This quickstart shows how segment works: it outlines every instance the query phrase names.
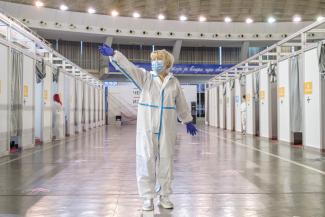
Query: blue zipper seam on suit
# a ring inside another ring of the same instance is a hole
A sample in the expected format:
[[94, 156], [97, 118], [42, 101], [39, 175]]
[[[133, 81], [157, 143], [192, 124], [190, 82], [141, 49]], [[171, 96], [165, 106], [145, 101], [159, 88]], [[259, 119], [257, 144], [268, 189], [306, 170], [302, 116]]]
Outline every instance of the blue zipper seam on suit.
[[164, 108], [163, 110], [164, 100], [164, 89], [162, 92], [161, 108], [160, 118], [160, 122], [158, 134], [158, 143], [160, 138], [161, 132], [162, 122], [163, 112]]
[[124, 73], [126, 77], [134, 83], [138, 89], [142, 90], [135, 80], [127, 73], [125, 69], [124, 69], [114, 60], [111, 61]]
[[[138, 104], [142, 106], [150, 107], [155, 108], [160, 108], [160, 107], [156, 105], [146, 104], [148, 103], [143, 103], [139, 102]], [[166, 110], [164, 109], [170, 110], [174, 110], [177, 108], [174, 106], [162, 106], [162, 109]]]

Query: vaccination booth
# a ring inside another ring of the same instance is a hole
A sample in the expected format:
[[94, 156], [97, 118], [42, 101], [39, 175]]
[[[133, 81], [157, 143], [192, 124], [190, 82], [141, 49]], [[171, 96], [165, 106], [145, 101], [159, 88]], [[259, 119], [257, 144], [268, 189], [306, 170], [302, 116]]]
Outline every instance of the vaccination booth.
[[[99, 94], [103, 94], [103, 83], [78, 66], [52, 49], [50, 45], [46, 41], [12, 18], [0, 13], [0, 62], [1, 66], [0, 71], [0, 115], [1, 119], [0, 134], [0, 156], [17, 150], [31, 148], [36, 145], [51, 142], [53, 138], [53, 131], [55, 126], [59, 131], [59, 135], [56, 139], [64, 139], [66, 135], [72, 135], [77, 131], [74, 127], [80, 125], [82, 117], [75, 115], [76, 107], [80, 105], [81, 101], [74, 98], [78, 93], [75, 87], [75, 82], [78, 81], [83, 83], [87, 87], [91, 85], [97, 87], [97, 93], [96, 97], [100, 98]], [[59, 121], [54, 113], [54, 103], [53, 98], [54, 94], [59, 94], [62, 104], [60, 107], [61, 115]], [[102, 107], [102, 103], [98, 99], [92, 103], [97, 103], [96, 108]], [[99, 118], [97, 110], [97, 123]], [[78, 90], [82, 93], [82, 88]]]
[[[233, 113], [235, 121], [234, 127], [237, 132], [241, 132], [241, 111], [240, 106], [242, 102], [242, 96], [246, 94], [247, 134], [262, 137], [268, 139], [277, 139], [284, 143], [304, 146], [310, 148], [321, 150], [325, 150], [325, 130], [324, 126], [325, 120], [324, 106], [325, 102], [325, 48], [324, 44], [325, 34], [325, 19], [311, 24], [303, 29], [289, 36], [233, 67], [228, 69], [209, 80], [208, 93], [214, 85], [219, 87], [219, 120], [221, 129], [232, 129], [231, 92], [229, 88], [230, 81], [234, 81], [234, 106]], [[211, 94], [209, 94], [207, 108], [210, 109], [211, 99]], [[210, 119], [211, 111], [207, 111]], [[225, 91], [225, 84], [227, 87]]]

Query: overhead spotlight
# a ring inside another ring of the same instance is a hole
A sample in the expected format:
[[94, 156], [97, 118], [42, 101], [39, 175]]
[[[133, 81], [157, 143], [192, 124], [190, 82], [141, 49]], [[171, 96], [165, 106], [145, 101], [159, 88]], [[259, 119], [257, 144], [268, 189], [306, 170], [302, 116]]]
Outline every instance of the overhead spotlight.
[[141, 15], [137, 12], [134, 12], [133, 15], [134, 18], [139, 18], [140, 16]]
[[191, 33], [187, 33], [187, 36], [190, 37], [193, 35]]
[[298, 23], [299, 21], [300, 23], [302, 19], [299, 15], [295, 15], [293, 18], [293, 22]]
[[87, 12], [90, 14], [92, 14], [96, 13], [96, 10], [93, 8], [88, 8]]
[[133, 30], [129, 30], [130, 35], [131, 34], [134, 34], [136, 32]]
[[276, 21], [277, 20], [273, 17], [269, 17], [268, 19], [268, 23], [275, 23]]
[[86, 30], [91, 31], [92, 29], [92, 27], [91, 26], [87, 26], [86, 29]]
[[205, 36], [204, 33], [200, 33], [200, 37], [204, 37]]
[[254, 34], [253, 37], [255, 38], [259, 38], [259, 34]]
[[105, 28], [101, 27], [100, 30], [101, 32], [105, 32], [107, 30]]
[[46, 26], [48, 24], [44, 21], [40, 21], [40, 25]]
[[224, 37], [228, 38], [231, 38], [231, 34], [228, 34]]
[[205, 22], [207, 20], [206, 17], [202, 16], [200, 16], [199, 19], [200, 22]]
[[114, 10], [112, 11], [111, 12], [111, 16], [115, 17], [119, 15], [119, 12], [115, 10]]
[[36, 7], [43, 7], [44, 5], [45, 4], [41, 1], [36, 1], [35, 4]]
[[22, 22], [28, 24], [30, 23], [29, 20], [28, 21], [25, 17], [24, 19], [23, 17]]
[[246, 21], [247, 24], [250, 24], [254, 22], [252, 18], [247, 18]]
[[169, 33], [170, 36], [174, 36], [176, 34], [172, 32]]
[[163, 33], [160, 32], [157, 32], [156, 35], [159, 36]]
[[188, 18], [184, 15], [181, 15], [179, 18], [180, 21], [186, 21], [187, 19]]
[[317, 21], [320, 22], [324, 20], [325, 18], [325, 17], [321, 16], [319, 16], [318, 18], [317, 16]]
[[165, 15], [161, 14], [159, 14], [158, 17], [159, 20], [164, 20], [165, 19]]
[[74, 24], [70, 24], [69, 27], [71, 29], [76, 29], [76, 26]]
[[239, 34], [238, 37], [240, 38], [244, 38], [244, 35], [243, 34]]
[[309, 32], [308, 37], [315, 37], [315, 33], [310, 33]]
[[55, 21], [55, 26], [58, 27], [62, 27], [62, 25], [60, 23], [56, 22]]
[[115, 31], [116, 33], [120, 33], [123, 32], [119, 29], [116, 29]]
[[272, 38], [272, 34], [268, 34], [267, 33], [266, 38]]
[[64, 11], [68, 10], [68, 7], [66, 5], [62, 4], [60, 7], [60, 10]]
[[216, 38], [220, 35], [217, 34], [213, 34], [213, 38]]
[[281, 37], [283, 38], [285, 38], [289, 35], [285, 34], [282, 34]]
[[227, 23], [233, 22], [231, 21], [233, 20], [229, 17], [225, 17], [224, 21]]
[[143, 31], [142, 33], [143, 35], [147, 35], [149, 33], [147, 31]]

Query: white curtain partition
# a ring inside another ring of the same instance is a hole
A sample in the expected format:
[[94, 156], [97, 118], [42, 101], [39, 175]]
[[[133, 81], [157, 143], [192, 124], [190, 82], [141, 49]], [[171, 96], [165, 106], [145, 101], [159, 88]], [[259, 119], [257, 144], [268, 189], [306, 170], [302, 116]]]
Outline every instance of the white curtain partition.
[[102, 90], [103, 91], [102, 94], [103, 103], [102, 107], [103, 111], [102, 110], [103, 116], [103, 120], [102, 118], [103, 122], [103, 125], [107, 124], [106, 123], [106, 109], [105, 111], [106, 107], [106, 98], [107, 100], [106, 95], [106, 89], [104, 86]]
[[209, 116], [210, 110], [209, 106], [210, 100], [209, 93], [210, 91], [206, 89], [205, 92], [205, 124], [208, 125], [209, 125]]
[[75, 115], [74, 121], [75, 131], [77, 133], [81, 133], [83, 129], [84, 119], [83, 102], [84, 97], [83, 82], [80, 80], [75, 80], [75, 88], [74, 86], [75, 97], [74, 101], [75, 101], [75, 111], [74, 115]]
[[214, 125], [215, 127], [219, 127], [219, 105], [218, 101], [219, 97], [219, 92], [218, 87], [214, 87], [214, 99], [213, 97], [214, 110], [212, 111], [214, 115]]
[[221, 129], [226, 129], [226, 100], [225, 98], [226, 94], [226, 90], [224, 85], [222, 84], [218, 86], [219, 90], [219, 103], [219, 125]]
[[[22, 126], [21, 147], [24, 148], [29, 148], [34, 146], [34, 107], [35, 99], [34, 101], [35, 79], [35, 62], [32, 58], [25, 55], [23, 57], [23, 84], [19, 89], [23, 89], [22, 93], [23, 97], [22, 112]], [[17, 89], [13, 91], [17, 92]]]
[[254, 93], [254, 78], [252, 73], [246, 76], [246, 97], [247, 111], [246, 128], [247, 134], [255, 135], [255, 110]]
[[65, 101], [64, 88], [64, 83], [65, 77], [64, 73], [62, 73], [60, 72], [58, 76], [58, 81], [57, 85], [58, 89], [58, 93], [60, 96], [60, 97], [62, 104], [62, 110], [60, 119], [59, 132], [59, 139], [63, 139], [65, 136], [65, 132], [66, 128], [65, 121], [66, 118], [64, 112], [66, 104], [64, 103]]
[[[23, 86], [23, 54], [15, 50], [11, 50], [11, 85], [10, 83], [11, 89], [10, 114], [10, 136], [12, 137], [16, 137], [16, 143], [19, 143], [18, 139], [22, 134], [22, 120]], [[26, 87], [26, 94], [28, 93], [27, 90], [28, 87]]]
[[9, 136], [8, 131], [9, 133], [8, 126], [8, 117], [9, 113], [8, 106], [9, 102], [8, 97], [9, 71], [8, 60], [9, 51], [8, 47], [1, 44], [0, 45], [0, 66], [1, 64], [0, 71], [0, 117], [1, 121], [0, 128], [0, 157], [8, 152], [8, 146]]
[[289, 80], [290, 82], [289, 69], [289, 59], [287, 59], [279, 62], [278, 67], [278, 79], [277, 77], [278, 83], [278, 139], [282, 141], [289, 142], [291, 142], [291, 135], [290, 114], [290, 105], [289, 90], [290, 85]]
[[325, 80], [322, 74], [325, 68], [325, 46], [321, 44], [318, 50], [318, 54], [316, 48], [309, 50], [304, 53], [304, 97], [303, 101], [304, 107], [304, 119], [306, 120], [304, 123], [304, 145], [310, 147], [324, 150], [325, 146], [325, 114], [324, 110], [325, 98]]
[[260, 84], [259, 99], [260, 127], [260, 136], [263, 137], [272, 139], [276, 139], [277, 135], [276, 128], [277, 128], [276, 124], [277, 114], [276, 106], [277, 100], [276, 83], [270, 81], [275, 81], [275, 80], [271, 78], [268, 72], [269, 68], [265, 67], [265, 68], [261, 69], [260, 76]]
[[241, 107], [243, 92], [241, 83], [239, 78], [238, 77], [235, 81], [235, 115], [235, 131], [240, 132], [241, 132]]
[[74, 134], [75, 132], [75, 118], [75, 78], [71, 76], [67, 75], [64, 75], [64, 113], [65, 117], [66, 135], [68, 135], [69, 136]]
[[213, 123], [213, 117], [212, 113], [213, 109], [213, 93], [212, 89], [214, 88], [212, 88], [208, 90], [208, 93], [209, 97], [208, 97], [210, 101], [209, 103], [209, 107], [208, 112], [209, 110], [208, 117], [208, 123], [211, 127]]
[[53, 102], [51, 94], [52, 92], [52, 85], [53, 80], [52, 76], [53, 76], [52, 72], [52, 68], [46, 65], [45, 69], [46, 73], [46, 77], [43, 80], [43, 100], [44, 104], [43, 109], [43, 123], [42, 138], [42, 142], [45, 143], [50, 142], [52, 139], [52, 104]]
[[95, 101], [95, 105], [94, 103], [95, 109], [95, 127], [98, 127], [99, 125], [99, 96], [98, 92], [99, 92], [97, 87], [94, 88], [95, 92], [95, 98], [94, 96]]
[[[302, 85], [303, 87], [302, 76], [302, 70], [300, 70], [300, 62], [301, 56], [298, 55], [291, 58], [290, 61], [290, 100], [291, 108], [290, 106], [291, 124], [291, 131], [294, 132], [302, 132], [302, 110], [303, 94], [303, 90]], [[315, 58], [316, 60], [317, 62], [317, 58]]]
[[99, 107], [99, 126], [102, 126], [103, 124], [103, 89], [101, 88], [99, 88], [99, 102], [100, 100]]
[[89, 107], [90, 109], [89, 101], [90, 103], [89, 98], [89, 85], [85, 83], [83, 83], [84, 97], [83, 105], [84, 109], [84, 130], [88, 130], [89, 128]]
[[234, 84], [235, 86], [234, 81], [230, 80], [232, 81], [227, 82], [226, 85], [226, 126], [227, 130], [234, 130]]
[[90, 129], [94, 126], [92, 125], [93, 123], [93, 89], [91, 85], [89, 85], [88, 88], [88, 102], [89, 104], [88, 113], [89, 111], [88, 115], [89, 119], [88, 120], [88, 128]]

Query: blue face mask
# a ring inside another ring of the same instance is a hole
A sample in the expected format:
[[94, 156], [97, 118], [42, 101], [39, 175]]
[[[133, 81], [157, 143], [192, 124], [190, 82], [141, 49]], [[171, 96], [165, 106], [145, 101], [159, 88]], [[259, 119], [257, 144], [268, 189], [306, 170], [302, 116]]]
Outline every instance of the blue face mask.
[[162, 60], [153, 60], [151, 63], [152, 71], [157, 75], [158, 75], [163, 71], [164, 67], [164, 61]]

